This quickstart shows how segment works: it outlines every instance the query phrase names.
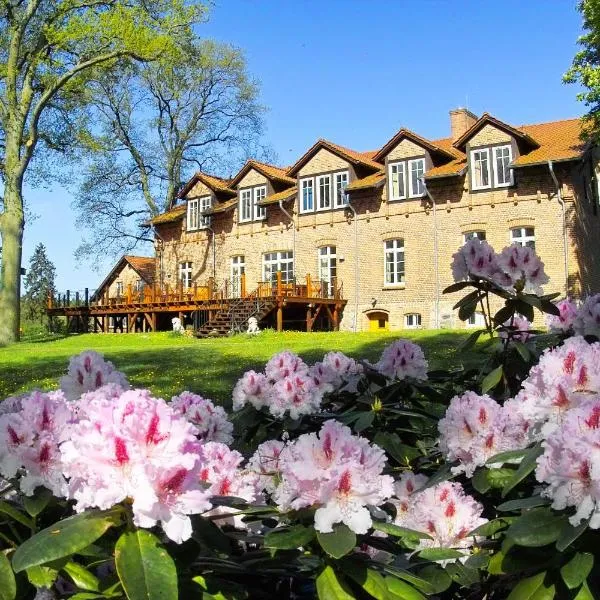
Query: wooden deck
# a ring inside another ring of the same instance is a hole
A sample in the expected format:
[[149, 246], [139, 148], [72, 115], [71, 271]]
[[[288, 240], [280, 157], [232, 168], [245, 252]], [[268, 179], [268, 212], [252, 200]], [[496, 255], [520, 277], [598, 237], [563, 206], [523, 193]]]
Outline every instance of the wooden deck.
[[90, 295], [88, 290], [49, 296], [47, 311], [52, 323], [55, 317], [65, 317], [69, 332], [140, 332], [172, 329], [171, 318], [178, 317], [187, 325], [191, 324], [199, 335], [224, 335], [232, 331], [246, 330], [248, 318], [255, 317], [262, 326], [274, 326], [279, 332], [285, 328], [305, 329], [311, 331], [316, 328], [338, 330], [342, 310], [347, 302], [343, 298], [343, 286], [336, 281], [329, 283], [315, 282], [309, 274], [302, 283], [282, 281], [281, 273], [277, 273], [276, 282], [259, 282], [253, 291], [247, 292], [246, 279], [243, 275], [234, 287], [228, 280], [219, 290], [210, 279], [206, 285], [196, 285], [192, 288], [147, 286], [135, 291], [130, 285], [122, 296], [116, 297]]

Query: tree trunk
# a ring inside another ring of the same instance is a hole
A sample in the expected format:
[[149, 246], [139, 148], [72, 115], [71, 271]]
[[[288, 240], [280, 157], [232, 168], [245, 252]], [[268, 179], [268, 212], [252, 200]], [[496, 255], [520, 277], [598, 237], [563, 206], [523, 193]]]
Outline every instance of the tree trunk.
[[19, 340], [20, 318], [20, 276], [24, 222], [22, 191], [22, 179], [7, 177], [4, 192], [4, 210], [0, 222], [0, 233], [2, 237], [2, 259], [0, 273], [0, 346]]

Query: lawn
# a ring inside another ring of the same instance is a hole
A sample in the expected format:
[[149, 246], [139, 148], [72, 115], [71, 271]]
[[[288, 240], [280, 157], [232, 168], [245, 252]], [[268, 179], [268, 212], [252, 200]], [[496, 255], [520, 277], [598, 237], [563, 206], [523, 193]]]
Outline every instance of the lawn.
[[274, 332], [266, 331], [255, 337], [241, 335], [228, 338], [204, 339], [185, 338], [169, 333], [135, 334], [87, 334], [55, 339], [40, 338], [36, 341], [26, 341], [0, 349], [0, 398], [34, 388], [51, 389], [56, 386], [59, 377], [66, 371], [69, 357], [86, 349], [93, 349], [105, 355], [120, 370], [124, 371], [133, 385], [148, 388], [158, 395], [166, 398], [187, 389], [217, 400], [227, 406], [230, 402], [232, 388], [239, 377], [248, 369], [262, 370], [266, 361], [275, 353], [285, 349], [296, 351], [308, 362], [320, 361], [326, 351], [337, 350], [356, 358], [365, 358], [375, 362], [385, 346], [399, 337], [408, 338], [422, 345], [432, 368], [441, 368], [475, 360], [477, 353], [455, 354], [455, 348], [466, 336], [465, 332], [443, 331], [413, 331], [357, 334], [346, 332], [324, 333]]

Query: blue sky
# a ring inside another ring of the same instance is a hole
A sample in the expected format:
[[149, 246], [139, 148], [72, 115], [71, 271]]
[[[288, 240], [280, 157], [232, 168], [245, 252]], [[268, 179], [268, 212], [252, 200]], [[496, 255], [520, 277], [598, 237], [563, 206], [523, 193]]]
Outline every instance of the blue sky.
[[[449, 136], [449, 109], [464, 105], [477, 114], [486, 111], [514, 125], [574, 117], [584, 113], [584, 108], [576, 99], [577, 87], [562, 84], [561, 78], [577, 49], [576, 41], [581, 32], [581, 20], [574, 0], [483, 1], [351, 0], [219, 0], [208, 23], [198, 29], [201, 35], [227, 41], [245, 50], [250, 74], [260, 82], [262, 103], [268, 108], [266, 142], [274, 149], [281, 165], [291, 164], [320, 136], [361, 151], [378, 148], [403, 125], [431, 139]], [[57, 186], [51, 190], [27, 190], [31, 210], [39, 217], [26, 226], [24, 258], [25, 267], [37, 242], [43, 241], [57, 269], [59, 289], [95, 288], [113, 262], [94, 266], [77, 264], [72, 254], [84, 233], [75, 229], [70, 192]]]

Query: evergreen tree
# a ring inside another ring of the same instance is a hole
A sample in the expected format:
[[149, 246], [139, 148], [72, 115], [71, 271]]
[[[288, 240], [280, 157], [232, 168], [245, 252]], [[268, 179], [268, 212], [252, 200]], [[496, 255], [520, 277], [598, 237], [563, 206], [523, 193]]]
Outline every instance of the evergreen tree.
[[48, 258], [44, 244], [39, 243], [36, 247], [34, 252], [30, 260], [29, 267], [24, 281], [25, 293], [24, 301], [25, 317], [31, 321], [39, 319], [43, 323], [46, 318], [46, 310], [48, 294], [54, 289], [55, 283], [56, 270], [54, 265]]

